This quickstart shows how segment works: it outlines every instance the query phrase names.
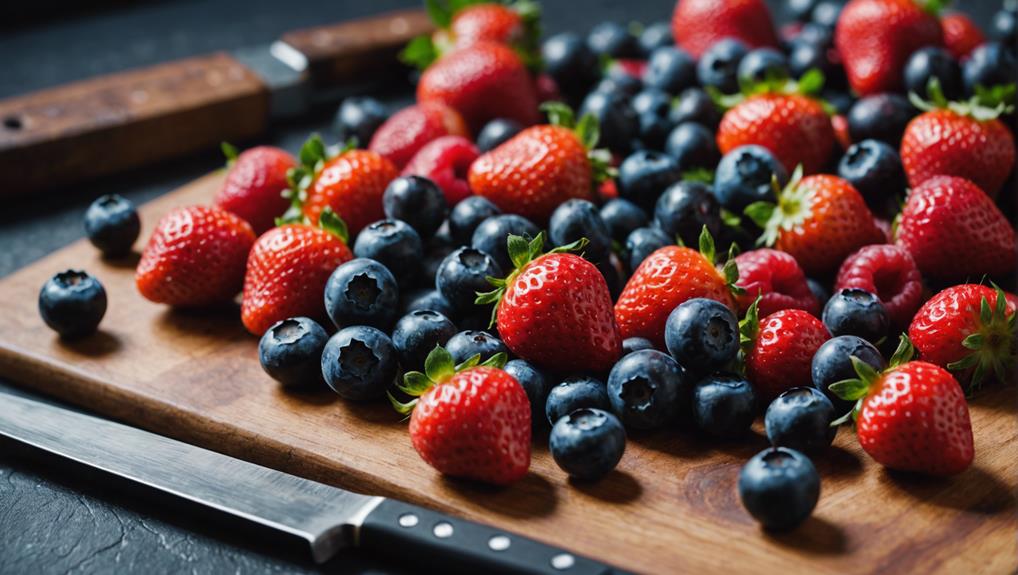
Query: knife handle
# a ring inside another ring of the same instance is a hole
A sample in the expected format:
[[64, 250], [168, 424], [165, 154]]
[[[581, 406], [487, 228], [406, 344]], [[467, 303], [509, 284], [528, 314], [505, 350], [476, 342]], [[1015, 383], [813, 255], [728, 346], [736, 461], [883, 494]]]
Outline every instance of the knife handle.
[[429, 563], [442, 572], [499, 574], [568, 575], [602, 575], [614, 572], [612, 567], [513, 533], [447, 515], [399, 501], [386, 499], [379, 504], [364, 520], [359, 529], [357, 543], [361, 547], [388, 554], [396, 553], [412, 562]]

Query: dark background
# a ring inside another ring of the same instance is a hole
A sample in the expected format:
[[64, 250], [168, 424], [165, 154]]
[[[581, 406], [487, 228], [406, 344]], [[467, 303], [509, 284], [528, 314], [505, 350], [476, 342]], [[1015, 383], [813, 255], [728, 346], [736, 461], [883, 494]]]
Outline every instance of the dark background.
[[[61, 468], [0, 451], [0, 573], [148, 572], [153, 573], [288, 572], [401, 573], [401, 567], [349, 552], [323, 567], [314, 567], [302, 554], [289, 553], [269, 542], [251, 541], [246, 535], [187, 516], [93, 480], [84, 480]], [[288, 30], [418, 5], [414, 0], [301, 0], [294, 3], [264, 0], [195, 0], [181, 1], [87, 3], [67, 13], [48, 3], [30, 2], [0, 8], [0, 99], [88, 77], [208, 52], [270, 42]], [[213, 152], [107, 179], [5, 207], [0, 216], [0, 278], [83, 235], [81, 218], [89, 202], [102, 193], [117, 192], [139, 203], [169, 191], [223, 164], [220, 154]], [[584, 33], [601, 20], [650, 22], [669, 19], [673, 0], [543, 0], [545, 32], [573, 29]], [[259, 141], [296, 150], [310, 131], [321, 131], [332, 141], [329, 115], [323, 115], [277, 127]], [[956, 2], [986, 28], [999, 1]], [[770, 0], [777, 21], [784, 21], [783, 1]], [[389, 95], [389, 102], [401, 100], [401, 95]], [[0, 379], [0, 390], [13, 390]]]

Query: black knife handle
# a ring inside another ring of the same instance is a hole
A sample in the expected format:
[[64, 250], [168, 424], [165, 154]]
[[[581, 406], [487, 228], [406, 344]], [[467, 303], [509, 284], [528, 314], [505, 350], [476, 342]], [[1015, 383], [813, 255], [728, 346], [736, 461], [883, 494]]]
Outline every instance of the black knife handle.
[[519, 535], [398, 501], [385, 499], [366, 517], [359, 529], [358, 545], [371, 550], [392, 554], [396, 552], [416, 563], [428, 563], [444, 572], [497, 574], [586, 575], [605, 575], [616, 571], [610, 566], [536, 541]]

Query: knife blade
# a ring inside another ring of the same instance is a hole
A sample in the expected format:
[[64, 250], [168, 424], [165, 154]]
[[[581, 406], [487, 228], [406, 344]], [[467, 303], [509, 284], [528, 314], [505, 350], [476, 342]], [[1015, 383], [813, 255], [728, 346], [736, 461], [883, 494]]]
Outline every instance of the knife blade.
[[112, 421], [0, 391], [0, 436], [199, 506], [232, 520], [279, 532], [305, 541], [315, 562], [324, 562], [346, 547], [355, 546], [386, 553], [397, 547], [408, 556], [449, 572], [473, 573], [601, 575], [618, 572], [606, 564], [515, 534], [392, 499], [355, 493], [294, 476]]

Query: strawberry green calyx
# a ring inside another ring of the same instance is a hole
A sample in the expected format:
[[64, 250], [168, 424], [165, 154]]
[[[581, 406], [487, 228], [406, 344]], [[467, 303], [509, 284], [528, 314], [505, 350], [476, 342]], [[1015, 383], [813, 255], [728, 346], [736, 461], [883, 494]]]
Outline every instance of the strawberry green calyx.
[[926, 12], [931, 15], [937, 17], [951, 4], [951, 0], [915, 0], [916, 4]]
[[413, 398], [407, 402], [401, 402], [387, 391], [387, 396], [396, 411], [404, 415], [409, 415], [417, 404], [418, 398], [437, 385], [444, 383], [458, 373], [480, 366], [502, 369], [508, 358], [504, 352], [499, 352], [482, 363], [480, 354], [476, 354], [462, 363], [456, 365], [451, 354], [443, 347], [437, 345], [426, 358], [424, 366], [424, 372], [412, 371], [405, 374], [402, 383], [397, 385], [397, 389], [403, 393]]
[[220, 148], [227, 160], [226, 164], [227, 168], [232, 167], [235, 163], [240, 153], [238, 148], [232, 144], [224, 141], [220, 143]]
[[1006, 297], [1001, 287], [994, 286], [996, 294], [995, 301], [992, 307], [986, 297], [982, 297], [979, 313], [979, 329], [962, 340], [962, 345], [971, 352], [965, 357], [946, 366], [952, 372], [962, 372], [972, 369], [971, 383], [968, 391], [973, 391], [979, 388], [991, 372], [1000, 381], [1006, 381], [1007, 373], [1012, 373], [1016, 366], [1015, 343], [1015, 332], [1017, 313], [1008, 314]]
[[1016, 83], [1012, 83], [990, 87], [976, 86], [976, 94], [966, 101], [949, 101], [944, 94], [940, 82], [936, 77], [931, 77], [927, 85], [927, 99], [923, 99], [920, 95], [913, 92], [909, 92], [909, 100], [917, 108], [925, 112], [944, 109], [984, 122], [996, 119], [1015, 110]]
[[348, 228], [344, 220], [329, 207], [326, 207], [319, 216], [319, 227], [324, 230], [339, 238], [345, 243], [349, 244], [349, 233]]
[[745, 316], [739, 323], [740, 341], [740, 350], [742, 354], [747, 354], [752, 347], [759, 333], [759, 318], [758, 305], [763, 296], [759, 295], [747, 309]]
[[600, 127], [596, 118], [591, 114], [583, 114], [577, 123], [573, 110], [566, 104], [559, 102], [545, 102], [539, 109], [548, 116], [550, 124], [572, 130], [587, 151], [587, 156], [591, 165], [594, 182], [599, 183], [617, 176], [617, 169], [612, 166], [612, 158], [610, 153], [607, 149], [595, 148], [600, 138]]
[[303, 207], [307, 199], [307, 191], [327, 161], [348, 151], [355, 148], [357, 144], [356, 138], [352, 138], [340, 146], [332, 147], [327, 147], [320, 135], [316, 133], [311, 135], [301, 148], [298, 155], [299, 165], [288, 170], [286, 175], [289, 188], [283, 191], [283, 197], [290, 200], [291, 204], [283, 216], [276, 219], [276, 224], [281, 225], [287, 223], [299, 223], [305, 221], [303, 214]]
[[724, 94], [714, 87], [705, 88], [717, 107], [726, 111], [753, 96], [763, 94], [796, 95], [808, 96], [821, 102], [828, 114], [833, 114], [833, 108], [818, 97], [825, 83], [825, 76], [821, 70], [814, 68], [804, 73], [797, 81], [782, 75], [770, 76], [760, 81], [752, 83], [746, 83], [740, 82], [740, 92], [733, 94]]
[[745, 208], [744, 214], [764, 231], [757, 241], [757, 245], [764, 246], [773, 246], [782, 230], [789, 231], [806, 221], [812, 214], [812, 198], [809, 190], [804, 188], [799, 185], [803, 177], [803, 169], [801, 163], [795, 169], [787, 185], [782, 190], [776, 177], [772, 176], [772, 183], [777, 199], [777, 203], [762, 201], [754, 202]]
[[850, 357], [854, 369], [857, 377], [833, 383], [829, 386], [830, 391], [842, 399], [856, 402], [852, 410], [840, 418], [832, 422], [830, 426], [838, 426], [850, 420], [855, 421], [862, 407], [863, 400], [867, 395], [872, 385], [885, 373], [911, 361], [916, 351], [907, 335], [901, 334], [898, 347], [890, 359], [887, 369], [881, 372], [876, 371], [873, 367], [855, 356]]
[[[722, 264], [718, 261], [715, 242], [706, 225], [703, 225], [698, 242], [699, 251], [702, 256], [713, 265], [720, 265], [722, 274], [725, 280], [726, 285], [733, 296], [739, 296], [745, 294], [745, 290], [735, 284], [739, 278], [738, 268], [734, 258], [737, 254], [738, 248], [734, 243], [730, 246], [729, 251]], [[679, 242], [681, 246], [681, 238]]]

